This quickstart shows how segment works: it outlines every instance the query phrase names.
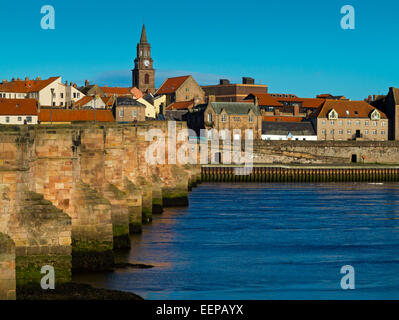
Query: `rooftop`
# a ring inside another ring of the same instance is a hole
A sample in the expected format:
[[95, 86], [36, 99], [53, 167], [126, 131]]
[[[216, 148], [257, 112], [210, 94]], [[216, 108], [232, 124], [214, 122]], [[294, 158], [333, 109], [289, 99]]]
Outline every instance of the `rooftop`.
[[37, 115], [37, 103], [35, 99], [0, 99], [0, 115], [8, 116], [15, 115]]

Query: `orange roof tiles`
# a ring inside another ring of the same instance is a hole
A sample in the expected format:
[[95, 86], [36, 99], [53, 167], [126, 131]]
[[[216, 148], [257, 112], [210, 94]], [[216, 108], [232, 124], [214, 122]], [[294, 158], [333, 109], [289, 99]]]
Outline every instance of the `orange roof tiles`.
[[17, 80], [9, 82], [5, 82], [0, 84], [0, 92], [24, 93], [26, 93], [39, 91], [43, 89], [59, 78], [60, 77], [52, 77], [46, 80], [30, 80], [26, 81], [22, 80]]
[[0, 99], [0, 115], [37, 115], [37, 103], [35, 99]]
[[88, 103], [93, 100], [93, 97], [91, 96], [86, 96], [81, 99], [75, 102], [74, 105], [76, 107], [81, 107], [87, 104]]
[[302, 107], [312, 108], [316, 108], [320, 107], [325, 100], [326, 99], [310, 98], [302, 98], [294, 97], [296, 98], [286, 97], [276, 97], [276, 99], [280, 102], [302, 102]]
[[178, 77], [168, 78], [157, 91], [156, 94], [168, 94], [173, 93], [191, 76], [182, 76]]
[[62, 122], [85, 121], [93, 121], [95, 120], [99, 122], [114, 122], [114, 118], [111, 110], [79, 110], [57, 109], [41, 109], [39, 115], [39, 122], [50, 122], [52, 118], [52, 122]]
[[303, 122], [301, 121], [305, 118], [301, 117], [285, 116], [263, 116], [262, 120], [265, 122]]
[[261, 106], [277, 106], [282, 107], [282, 104], [278, 102], [277, 98], [271, 96], [270, 94], [266, 93], [252, 93], [248, 96], [254, 96], [258, 98], [258, 105]]
[[[322, 107], [313, 115], [320, 118], [327, 118], [329, 113], [333, 108], [338, 114], [338, 118], [369, 118], [372, 111], [377, 110], [372, 106], [364, 101], [355, 101], [333, 100], [326, 100]], [[386, 119], [387, 117], [382, 111], [378, 110], [382, 118]]]
[[191, 106], [193, 105], [193, 100], [189, 101], [185, 101], [175, 102], [169, 105], [166, 109], [167, 110], [182, 110], [187, 109]]
[[132, 94], [131, 92], [131, 88], [127, 87], [100, 87], [103, 92], [107, 95], [128, 95]]

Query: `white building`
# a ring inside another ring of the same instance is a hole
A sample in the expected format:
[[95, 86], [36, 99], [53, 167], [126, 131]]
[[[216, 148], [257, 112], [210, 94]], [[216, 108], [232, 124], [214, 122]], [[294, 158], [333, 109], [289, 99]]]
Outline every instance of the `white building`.
[[262, 123], [262, 140], [298, 140], [317, 141], [317, 135], [315, 131], [311, 122], [266, 122], [266, 121]]
[[6, 99], [2, 98], [0, 101], [0, 124], [5, 125], [15, 125], [34, 124], [38, 124], [38, 110], [37, 101], [34, 99]]
[[25, 78], [25, 80], [13, 79], [9, 82], [7, 80], [3, 80], [0, 84], [0, 98], [11, 99], [36, 99], [41, 106], [46, 106], [69, 107], [71, 106], [73, 102], [77, 101], [84, 97], [85, 95], [77, 89], [75, 85], [65, 83], [62, 83], [62, 77], [52, 77], [42, 81], [40, 77], [33, 80], [28, 79], [30, 78]]

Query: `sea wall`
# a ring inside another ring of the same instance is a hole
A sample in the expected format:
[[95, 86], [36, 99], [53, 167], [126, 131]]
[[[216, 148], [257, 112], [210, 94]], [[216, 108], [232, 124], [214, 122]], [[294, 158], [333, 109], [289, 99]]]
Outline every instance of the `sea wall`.
[[347, 164], [353, 161], [360, 163], [372, 164], [376, 163], [383, 164], [399, 164], [399, 143], [396, 141], [383, 141], [379, 142], [365, 141], [255, 141], [253, 147], [254, 159], [254, 163], [263, 164], [291, 164], [295, 163], [306, 164]]
[[[0, 248], [0, 268], [9, 268], [8, 276], [12, 273], [12, 263], [15, 263], [15, 279], [17, 286], [38, 285], [42, 276], [41, 267], [45, 265], [55, 266], [56, 283], [70, 282], [72, 269], [99, 270], [112, 269], [114, 261], [113, 254], [115, 249], [130, 247], [129, 233], [140, 232], [142, 224], [151, 222], [153, 214], [162, 212], [164, 206], [188, 205], [188, 188], [199, 181], [200, 166], [177, 163], [147, 163], [146, 152], [151, 141], [147, 141], [146, 134], [150, 128], [157, 127], [169, 140], [168, 122], [157, 121], [153, 123], [100, 125], [85, 123], [69, 125], [11, 126], [0, 126], [0, 232], [3, 236]], [[4, 281], [12, 279], [0, 279], [0, 297], [13, 297]], [[11, 245], [2, 245], [6, 236], [15, 246], [15, 251], [10, 251]], [[177, 131], [187, 130], [185, 123], [177, 124]]]

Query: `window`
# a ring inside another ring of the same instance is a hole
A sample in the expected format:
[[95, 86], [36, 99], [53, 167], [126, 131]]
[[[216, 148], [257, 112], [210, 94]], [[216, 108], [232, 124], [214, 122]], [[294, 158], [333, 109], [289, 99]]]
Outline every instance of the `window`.
[[18, 119], [19, 122], [22, 121], [22, 117], [19, 116]]
[[253, 121], [253, 115], [251, 115], [253, 114], [249, 115], [249, 122], [252, 123]]
[[373, 135], [376, 135], [377, 134], [377, 130], [373, 130]]
[[341, 127], [343, 125], [343, 121], [341, 120], [340, 119], [338, 123]]
[[77, 98], [80, 98], [80, 93], [77, 93]]
[[385, 130], [382, 130], [381, 133], [383, 135], [385, 135]]
[[137, 118], [137, 110], [133, 110], [133, 117], [136, 118]]
[[375, 121], [373, 121], [373, 126], [377, 126], [377, 122]]
[[326, 120], [323, 120], [322, 123], [322, 125], [325, 125], [326, 124]]
[[145, 84], [149, 84], [150, 80], [149, 77], [150, 79], [149, 74], [145, 74], [145, 79], [144, 80]]
[[76, 98], [76, 92], [73, 93], [73, 98]]
[[339, 135], [341, 135], [343, 134], [343, 130], [339, 130], [338, 134], [339, 132]]
[[365, 130], [364, 133], [366, 135], [370, 134], [369, 133], [369, 130]]
[[326, 130], [324, 128], [322, 131], [322, 134], [326, 134]]
[[381, 126], [386, 126], [386, 124], [383, 120], [381, 123]]
[[330, 121], [330, 125], [334, 125], [336, 123], [333, 121], [334, 120]]
[[352, 125], [352, 124], [351, 120], [348, 120], [347, 123], [348, 126]]
[[350, 134], [348, 135], [352, 134], [352, 131], [351, 130], [347, 130], [347, 134]]
[[365, 122], [365, 126], [368, 126], [369, 125], [369, 121], [366, 120]]
[[64, 94], [62, 93], [60, 93], [60, 98], [63, 99], [64, 98]]
[[119, 110], [119, 117], [122, 118], [124, 117], [124, 110]]
[[9, 123], [10, 121], [10, 117], [8, 115], [6, 118], [6, 123]]
[[222, 119], [221, 117], [222, 121], [222, 122], [226, 122], [226, 115], [224, 114], [222, 114]]
[[210, 112], [207, 117], [208, 121], [208, 122], [212, 122], [212, 115]]
[[334, 135], [334, 129], [332, 129], [331, 131], [330, 129], [330, 134]]
[[32, 117], [31, 116], [27, 116], [26, 119], [27, 123], [31, 123], [32, 121]]
[[361, 123], [360, 120], [357, 120], [356, 123], [357, 126], [360, 126]]

